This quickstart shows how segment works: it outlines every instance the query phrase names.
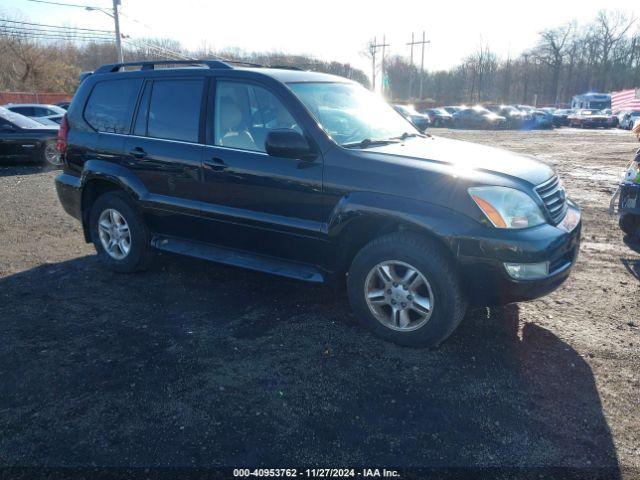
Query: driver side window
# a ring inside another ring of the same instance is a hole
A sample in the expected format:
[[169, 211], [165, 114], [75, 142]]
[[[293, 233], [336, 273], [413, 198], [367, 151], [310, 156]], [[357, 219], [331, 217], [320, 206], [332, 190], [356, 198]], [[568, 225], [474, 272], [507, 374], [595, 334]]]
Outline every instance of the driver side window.
[[251, 84], [233, 81], [218, 81], [216, 86], [214, 112], [214, 144], [218, 146], [261, 152], [265, 152], [265, 140], [269, 131], [279, 129], [290, 129], [302, 133], [301, 129], [297, 124], [293, 117], [279, 99], [266, 89]]

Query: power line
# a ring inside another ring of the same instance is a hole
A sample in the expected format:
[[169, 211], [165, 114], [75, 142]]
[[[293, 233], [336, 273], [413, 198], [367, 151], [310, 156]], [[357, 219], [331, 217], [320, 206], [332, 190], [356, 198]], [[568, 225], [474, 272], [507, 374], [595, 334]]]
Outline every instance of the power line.
[[135, 45], [135, 42], [141, 43], [148, 48], [155, 50], [160, 53], [166, 55], [170, 55], [177, 58], [173, 59], [190, 60], [196, 60], [192, 57], [186, 56], [178, 52], [152, 44], [140, 39], [133, 41], [129, 40], [128, 42], [134, 46], [141, 47], [139, 45]]
[[108, 37], [100, 36], [96, 35], [84, 34], [62, 33], [52, 32], [36, 32], [25, 30], [21, 30], [9, 28], [9, 29], [0, 27], [0, 34], [9, 35], [31, 36], [36, 37], [46, 37], [69, 38], [74, 38], [97, 39], [113, 41]]
[[60, 35], [62, 36], [67, 35], [72, 35], [89, 36], [103, 38], [113, 38], [106, 34], [93, 33], [89, 32], [73, 31], [60, 31], [39, 29], [35, 29], [26, 27], [14, 26], [0, 25], [0, 30], [5, 31], [9, 31], [27, 33], [41, 34]]
[[61, 2], [56, 2], [44, 0], [26, 0], [28, 1], [36, 3], [50, 4], [52, 5], [65, 6], [72, 7], [85, 8], [89, 7], [94, 8], [98, 8], [100, 7], [95, 7], [91, 5], [63, 3]]
[[0, 17], [0, 22], [27, 25], [35, 27], [46, 27], [55, 29], [68, 30], [79, 30], [91, 32], [97, 32], [113, 34], [113, 31], [107, 30], [103, 30], [91, 29], [76, 27], [68, 27], [52, 25], [27, 22], [18, 21], [6, 19], [1, 19]]
[[53, 38], [62, 39], [73, 40], [77, 39], [86, 40], [97, 40], [112, 41], [110, 38], [93, 36], [71, 35], [59, 35], [53, 34], [37, 33], [22, 31], [4, 30], [0, 29], [0, 35], [29, 38], [46, 38], [55, 39]]
[[15, 32], [0, 32], [0, 36], [5, 36], [15, 38], [31, 40], [51, 40], [74, 41], [86, 42], [105, 43], [113, 43], [111, 39], [88, 37], [64, 36], [44, 35], [30, 34]]

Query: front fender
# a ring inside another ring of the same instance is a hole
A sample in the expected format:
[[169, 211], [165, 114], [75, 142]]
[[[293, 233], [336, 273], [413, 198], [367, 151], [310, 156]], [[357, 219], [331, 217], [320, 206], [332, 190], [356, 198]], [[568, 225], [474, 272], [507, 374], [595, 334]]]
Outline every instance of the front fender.
[[440, 241], [450, 252], [454, 258], [458, 256], [458, 238], [477, 227], [476, 221], [454, 210], [426, 202], [397, 196], [367, 192], [354, 192], [341, 198], [329, 216], [327, 227], [327, 237], [334, 250], [333, 262], [329, 262], [335, 271], [340, 271], [346, 267], [345, 263], [349, 261], [355, 241], [358, 248], [375, 237], [393, 230], [400, 228], [421, 232]]

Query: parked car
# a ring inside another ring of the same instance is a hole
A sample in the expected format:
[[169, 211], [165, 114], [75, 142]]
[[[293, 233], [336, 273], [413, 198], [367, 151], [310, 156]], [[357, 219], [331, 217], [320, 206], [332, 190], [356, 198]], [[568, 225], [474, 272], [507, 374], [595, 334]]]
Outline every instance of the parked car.
[[420, 132], [424, 132], [430, 125], [430, 118], [428, 115], [420, 113], [412, 106], [396, 104], [392, 107], [405, 118], [413, 124]]
[[59, 127], [47, 127], [29, 118], [11, 111], [0, 106], [0, 159], [14, 161], [33, 161], [45, 163], [55, 166], [60, 166], [60, 157], [56, 147], [56, 138]]
[[457, 128], [472, 128], [491, 129], [506, 128], [507, 124], [506, 118], [496, 114], [480, 106], [465, 109], [458, 112], [453, 115], [454, 125]]
[[568, 121], [568, 116], [574, 113], [576, 110], [568, 109], [557, 109], [552, 116], [552, 121], [555, 127], [559, 127], [564, 126], [568, 126], [569, 122]]
[[501, 116], [506, 119], [506, 123], [508, 128], [517, 129], [523, 128], [524, 124], [530, 118], [526, 113], [521, 111], [515, 107], [510, 105], [494, 105], [486, 105], [485, 107], [496, 114]]
[[449, 106], [441, 107], [450, 114], [453, 115], [456, 113], [468, 108], [466, 105], [461, 105], [463, 106]]
[[430, 117], [432, 126], [437, 127], [444, 127], [451, 128], [453, 125], [453, 116], [443, 108], [431, 108], [433, 109], [428, 109], [424, 112]]
[[604, 115], [608, 117], [608, 127], [613, 128], [618, 126], [618, 119], [617, 115], [613, 114], [612, 110], [610, 109], [604, 109], [600, 112]]
[[59, 125], [66, 111], [62, 108], [56, 105], [38, 104], [8, 104], [3, 107], [16, 113], [26, 116], [35, 120], [44, 125], [50, 125], [52, 122]]
[[55, 104], [57, 106], [65, 110], [67, 110], [70, 104], [71, 103], [66, 101], [64, 102], [59, 102]]
[[547, 111], [541, 110], [533, 110], [530, 115], [532, 119], [532, 129], [552, 129], [554, 125], [553, 124], [553, 115]]
[[624, 119], [624, 116], [630, 111], [626, 109], [624, 109], [614, 112], [614, 115], [618, 118], [617, 126], [618, 128], [622, 128], [622, 123]]
[[640, 118], [640, 110], [630, 110], [625, 112], [620, 121], [620, 128], [628, 130], [632, 129], [636, 120]]
[[528, 114], [532, 114], [536, 109], [536, 107], [528, 105], [525, 105], [519, 104], [514, 106], [519, 110]]
[[569, 126], [580, 128], [609, 128], [609, 116], [602, 114], [600, 110], [580, 109], [567, 117]]
[[[539, 297], [557, 288], [568, 276], [578, 252], [581, 226], [579, 209], [567, 197], [558, 177], [549, 166], [514, 153], [450, 139], [422, 135], [377, 95], [344, 78], [315, 72], [253, 67], [242, 68], [221, 61], [184, 62], [189, 68], [162, 68], [163, 61], [104, 65], [81, 83], [61, 127], [58, 143], [64, 158], [64, 172], [56, 178], [57, 193], [65, 210], [81, 222], [86, 242], [93, 241], [100, 260], [115, 271], [125, 273], [140, 270], [149, 260], [153, 248], [307, 281], [346, 285], [349, 299], [358, 318], [378, 336], [407, 346], [437, 345], [449, 336], [463, 318], [467, 305], [496, 305]], [[133, 65], [144, 68], [121, 70]]]

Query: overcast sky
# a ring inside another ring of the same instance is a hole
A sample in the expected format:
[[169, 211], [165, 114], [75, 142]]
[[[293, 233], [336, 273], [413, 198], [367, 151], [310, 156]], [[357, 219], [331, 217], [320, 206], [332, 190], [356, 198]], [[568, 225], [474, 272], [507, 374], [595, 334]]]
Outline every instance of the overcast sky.
[[[408, 43], [412, 30], [419, 37], [424, 29], [431, 44], [426, 48], [425, 65], [430, 70], [450, 67], [472, 52], [481, 42], [486, 43], [500, 55], [515, 55], [534, 44], [540, 30], [575, 20], [584, 25], [602, 8], [623, 10], [629, 13], [640, 13], [640, 5], [637, 0], [549, 0], [519, 1], [477, 0], [421, 1], [407, 0], [383, 1], [325, 0], [237, 0], [233, 1], [201, 0], [122, 0], [122, 33], [132, 36], [163, 36], [178, 40], [188, 48], [196, 48], [205, 42], [214, 48], [238, 47], [250, 51], [276, 51], [311, 54], [322, 59], [349, 62], [370, 73], [370, 63], [361, 53], [370, 39], [385, 35], [392, 54], [409, 55]], [[22, 0], [0, 0], [0, 14], [14, 16], [22, 16], [38, 23], [105, 29], [112, 28], [113, 20], [99, 12], [89, 12], [81, 8], [49, 5]], [[50, 0], [57, 2], [110, 7], [110, 0]], [[419, 50], [415, 50], [415, 59], [419, 63]]]

